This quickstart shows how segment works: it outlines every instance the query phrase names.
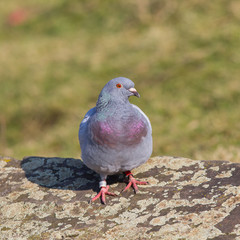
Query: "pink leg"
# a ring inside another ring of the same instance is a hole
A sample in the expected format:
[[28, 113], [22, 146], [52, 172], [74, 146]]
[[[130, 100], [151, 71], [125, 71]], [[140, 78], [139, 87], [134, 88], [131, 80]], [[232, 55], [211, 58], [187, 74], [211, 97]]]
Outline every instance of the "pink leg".
[[128, 171], [123, 173], [127, 176], [128, 176], [129, 182], [127, 186], [123, 189], [123, 192], [130, 188], [132, 186], [134, 190], [135, 194], [136, 192], [137, 194], [138, 190], [137, 184], [141, 185], [145, 185], [149, 184], [148, 182], [144, 181], [137, 181], [133, 176], [131, 172], [132, 171]]
[[105, 186], [107, 187], [101, 187], [100, 192], [94, 197], [90, 200], [90, 204], [91, 203], [99, 198], [101, 198], [102, 203], [105, 204], [106, 204], [106, 197], [104, 196], [108, 195], [112, 196], [116, 196], [116, 194], [109, 192], [108, 193], [109, 185]]

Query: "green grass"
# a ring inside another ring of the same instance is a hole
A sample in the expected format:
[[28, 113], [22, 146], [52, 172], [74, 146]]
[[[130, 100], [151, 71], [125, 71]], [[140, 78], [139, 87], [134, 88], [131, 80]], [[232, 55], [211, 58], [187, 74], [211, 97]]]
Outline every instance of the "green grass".
[[[153, 155], [167, 155], [182, 156], [199, 159], [222, 159], [240, 162], [240, 120], [240, 78], [240, 25], [240, 5], [238, 1], [220, 0], [149, 1], [115, 1], [105, 0], [99, 1], [53, 0], [48, 3], [43, 1], [13, 0], [0, 5], [0, 41], [1, 45], [0, 58], [0, 154], [21, 158], [27, 155], [34, 155], [72, 157], [80, 157], [80, 151], [77, 138], [79, 123], [89, 108], [94, 106], [100, 91], [106, 82], [115, 77], [124, 76], [132, 79], [141, 95], [140, 99], [130, 99], [136, 104], [149, 116], [153, 127], [154, 149]], [[20, 8], [28, 13], [27, 20], [16, 26], [8, 23], [9, 15]]]

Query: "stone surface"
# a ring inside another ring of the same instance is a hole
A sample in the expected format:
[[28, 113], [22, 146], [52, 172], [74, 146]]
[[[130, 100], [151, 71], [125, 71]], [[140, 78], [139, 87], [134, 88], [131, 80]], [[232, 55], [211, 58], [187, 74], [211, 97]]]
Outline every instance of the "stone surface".
[[108, 179], [111, 191], [117, 193], [117, 197], [107, 197], [107, 205], [102, 205], [99, 201], [89, 204], [89, 200], [98, 190], [98, 175], [90, 170], [78, 159], [73, 159], [34, 157], [29, 157], [20, 161], [7, 158], [1, 158], [0, 163], [0, 239], [103, 239], [219, 239], [240, 239], [240, 164], [221, 161], [196, 161], [184, 158], [162, 157], [156, 157], [151, 159], [145, 164], [133, 171], [136, 178], [149, 181], [151, 185], [139, 186], [139, 193], [135, 195], [132, 190], [121, 194], [121, 190], [126, 186], [122, 175], [112, 176]]

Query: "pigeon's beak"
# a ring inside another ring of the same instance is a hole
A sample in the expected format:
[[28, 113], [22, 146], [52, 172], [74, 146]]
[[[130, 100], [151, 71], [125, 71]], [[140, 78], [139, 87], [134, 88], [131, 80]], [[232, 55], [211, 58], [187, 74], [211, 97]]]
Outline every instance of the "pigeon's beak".
[[135, 88], [131, 88], [127, 90], [129, 91], [135, 96], [139, 98], [140, 96], [140, 95]]

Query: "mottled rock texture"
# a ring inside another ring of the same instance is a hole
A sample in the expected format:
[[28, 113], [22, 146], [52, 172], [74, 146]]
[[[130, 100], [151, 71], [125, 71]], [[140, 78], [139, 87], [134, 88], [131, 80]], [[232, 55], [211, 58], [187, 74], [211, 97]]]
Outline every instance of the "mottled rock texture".
[[89, 200], [98, 190], [98, 175], [84, 166], [79, 159], [64, 158], [27, 157], [21, 161], [5, 158], [0, 159], [0, 239], [68, 239], [194, 239], [240, 239], [240, 164], [221, 161], [196, 161], [184, 158], [162, 157], [154, 157], [133, 172], [137, 178], [149, 181], [150, 185], [144, 186], [139, 186], [139, 193], [134, 195], [133, 190], [121, 194], [121, 190], [126, 186], [122, 175], [112, 176], [108, 179], [111, 191], [117, 193], [118, 197], [107, 197], [107, 205], [102, 205], [99, 201], [89, 204]]

